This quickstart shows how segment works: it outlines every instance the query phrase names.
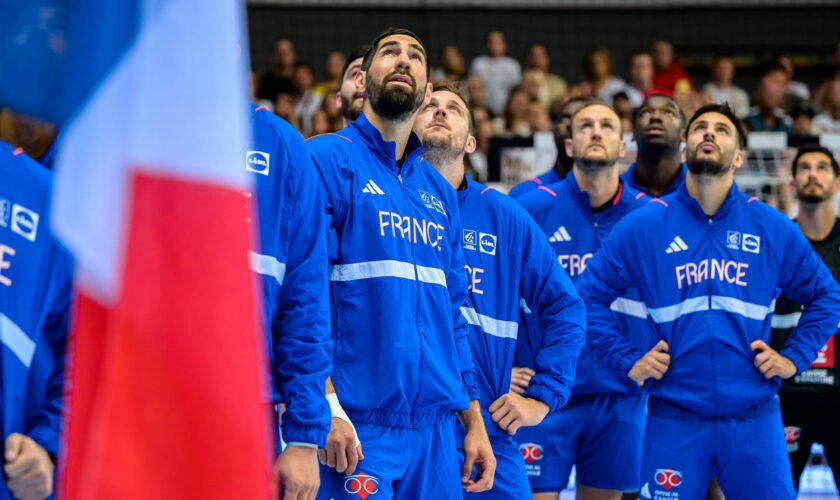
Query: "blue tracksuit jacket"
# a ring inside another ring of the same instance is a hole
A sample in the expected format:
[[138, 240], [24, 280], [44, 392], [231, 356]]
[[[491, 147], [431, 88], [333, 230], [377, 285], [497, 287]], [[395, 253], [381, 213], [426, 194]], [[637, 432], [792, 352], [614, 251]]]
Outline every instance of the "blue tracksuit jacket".
[[[50, 200], [52, 173], [22, 153], [14, 154], [14, 149], [0, 140], [0, 174], [4, 182], [0, 186], [0, 342], [2, 346], [0, 357], [2, 408], [0, 412], [4, 440], [12, 432], [27, 434], [54, 456], [58, 453], [64, 356], [71, 295], [72, 262], [68, 252], [55, 240], [50, 231]], [[12, 498], [2, 480], [0, 499]]]
[[552, 168], [544, 173], [532, 178], [526, 179], [512, 188], [508, 193], [511, 198], [517, 199], [541, 186], [547, 186], [563, 180], [552, 166]]
[[[591, 210], [588, 194], [580, 189], [574, 176], [570, 174], [566, 179], [558, 183], [531, 192], [518, 200], [534, 219], [547, 236], [558, 257], [559, 262], [576, 283], [585, 272], [592, 256], [597, 253], [603, 241], [623, 217], [645, 204], [650, 198], [623, 185], [609, 208], [596, 213]], [[577, 375], [573, 391], [573, 395], [604, 393], [639, 394], [639, 387], [623, 373], [598, 359], [587, 346], [583, 348], [577, 366]], [[612, 305], [613, 313], [623, 331], [631, 336], [635, 345], [646, 345], [649, 332], [646, 314], [635, 290], [627, 290]], [[527, 331], [526, 338], [539, 338], [540, 327], [533, 314], [525, 312], [521, 329]], [[518, 350], [518, 362], [520, 366], [533, 366], [533, 357], [537, 347], [525, 344]]]
[[330, 411], [324, 395], [325, 382], [331, 368], [327, 255], [323, 189], [307, 152], [302, 137], [292, 126], [263, 107], [252, 106], [250, 115], [253, 135], [253, 149], [246, 152], [244, 168], [253, 173], [259, 250], [250, 252], [250, 268], [262, 275], [264, 323], [269, 339], [271, 364], [275, 391], [274, 400], [284, 402], [288, 408], [282, 419], [282, 434], [285, 441], [309, 442], [323, 447], [330, 424]]
[[458, 190], [462, 227], [462, 244], [470, 286], [472, 307], [464, 306], [462, 312], [471, 326], [470, 345], [478, 372], [478, 385], [488, 434], [508, 437], [507, 433], [491, 420], [487, 408], [491, 403], [509, 391], [515, 348], [517, 342], [520, 296], [532, 307], [542, 335], [533, 342], [537, 349], [533, 365], [536, 372], [524, 396], [543, 401], [552, 411], [562, 407], [569, 398], [577, 358], [585, 339], [585, 309], [570, 279], [557, 262], [555, 256], [544, 235], [524, 210], [508, 196], [468, 179], [466, 189]]
[[[760, 339], [768, 344], [775, 301], [780, 290], [806, 307], [798, 326], [781, 352], [801, 371], [807, 368], [840, 322], [840, 287], [793, 222], [782, 213], [753, 198], [739, 192], [734, 182], [723, 204], [712, 218], [706, 216], [698, 202], [689, 196], [685, 186], [663, 199], [655, 199], [623, 220], [605, 241], [600, 252], [589, 261], [588, 270], [578, 282], [578, 291], [587, 304], [589, 325], [587, 340], [597, 352], [602, 353], [625, 374], [640, 357], [661, 338], [668, 343], [671, 360], [668, 371], [660, 381], [648, 381], [652, 395], [685, 410], [709, 416], [727, 416], [771, 399], [781, 385], [778, 376], [767, 381], [754, 365], [750, 343]], [[615, 321], [608, 308], [613, 299], [631, 287], [637, 287], [655, 328], [648, 345], [641, 349], [628, 343], [615, 329]]]
[[343, 407], [352, 421], [402, 428], [422, 428], [467, 407], [470, 399], [478, 399], [475, 370], [469, 348], [467, 325], [461, 313], [467, 295], [457, 197], [451, 186], [422, 157], [422, 147], [415, 133], [411, 135], [403, 161], [395, 162], [395, 143], [386, 141], [363, 114], [349, 126], [341, 131], [312, 138], [306, 142], [326, 189], [330, 252], [330, 288], [334, 347], [332, 379]]
[[[620, 177], [626, 187], [630, 188], [631, 190], [648, 194], [646, 187], [636, 184], [634, 178], [634, 173], [637, 167], [637, 163], [633, 162], [628, 168]], [[671, 184], [660, 196], [665, 196], [674, 192], [681, 186], [684, 184], [687, 171], [687, 164], [682, 163], [680, 172]]]

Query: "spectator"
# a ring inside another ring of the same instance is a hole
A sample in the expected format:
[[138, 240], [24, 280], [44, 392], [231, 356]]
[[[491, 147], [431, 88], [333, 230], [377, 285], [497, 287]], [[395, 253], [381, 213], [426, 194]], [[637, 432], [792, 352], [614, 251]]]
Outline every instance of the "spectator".
[[521, 136], [526, 137], [531, 135], [531, 131], [528, 119], [529, 104], [531, 100], [527, 93], [521, 87], [517, 86], [512, 89], [508, 100], [504, 109], [504, 133], [507, 135]]
[[824, 111], [816, 116], [813, 121], [813, 125], [815, 129], [819, 134], [832, 133], [840, 133], [840, 79], [833, 79], [828, 87], [825, 102]]
[[511, 88], [522, 82], [522, 72], [520, 64], [513, 58], [506, 56], [507, 46], [504, 34], [500, 31], [494, 30], [487, 34], [486, 41], [488, 54], [477, 57], [472, 63], [470, 70], [470, 75], [479, 77], [483, 80], [485, 87], [485, 95], [484, 104], [496, 115], [502, 113]]
[[552, 123], [545, 106], [539, 100], [533, 99], [529, 102], [527, 110], [528, 123], [531, 133], [544, 132], [550, 132], [552, 129]]
[[312, 87], [314, 80], [312, 68], [309, 64], [301, 62], [296, 64], [293, 72], [292, 83], [294, 91], [295, 105], [295, 110], [300, 121], [301, 129], [305, 136], [309, 136], [311, 129], [311, 118], [313, 113], [320, 108], [323, 96], [318, 95], [314, 92]]
[[778, 82], [782, 87], [784, 91], [783, 96], [783, 102], [782, 107], [787, 111], [789, 111], [796, 107], [801, 102], [806, 101], [802, 97], [787, 90], [789, 88], [790, 78], [788, 73], [784, 66], [777, 64], [771, 64], [762, 71], [762, 77], [767, 77], [772, 78]]
[[327, 114], [323, 109], [319, 109], [311, 116], [311, 131], [309, 136], [314, 136], [336, 131], [332, 128], [332, 124]]
[[489, 141], [493, 134], [493, 129], [491, 117], [488, 111], [484, 108], [471, 108], [471, 112], [473, 119], [476, 142], [476, 150], [467, 155], [472, 170], [477, 176], [477, 181], [486, 182], [488, 178], [487, 156], [489, 149]]
[[475, 108], [479, 107], [487, 109], [485, 95], [485, 85], [483, 79], [477, 76], [469, 76], [467, 84], [467, 94], [470, 107]]
[[330, 131], [333, 132], [339, 130], [345, 126], [343, 119], [342, 111], [338, 106], [339, 99], [337, 90], [330, 90], [323, 98], [320, 110], [325, 112], [328, 118], [330, 125]]
[[278, 37], [275, 41], [273, 47], [273, 66], [271, 70], [267, 71], [261, 75], [259, 80], [257, 98], [275, 102], [278, 95], [283, 92], [288, 93], [293, 93], [292, 80], [296, 58], [295, 50], [292, 41], [284, 37]]
[[622, 126], [622, 130], [628, 132], [632, 131], [634, 127], [633, 122], [633, 111], [634, 109], [626, 92], [622, 91], [617, 93], [613, 96], [612, 106], [614, 110], [619, 117]]
[[442, 48], [441, 53], [441, 68], [433, 70], [432, 75], [433, 83], [436, 85], [450, 84], [460, 89], [466, 84], [467, 74], [464, 59], [459, 49], [453, 45], [447, 45]]
[[761, 78], [757, 94], [757, 105], [747, 117], [745, 123], [750, 132], [783, 132], [790, 133], [790, 118], [781, 107], [784, 99], [784, 87], [777, 79], [769, 74]]
[[814, 136], [820, 134], [813, 125], [813, 121], [815, 114], [812, 106], [807, 102], [803, 102], [794, 109], [791, 115], [792, 121], [792, 135], [801, 136]]
[[790, 58], [783, 54], [776, 54], [775, 63], [784, 69], [786, 74], [787, 79], [786, 94], [795, 95], [806, 101], [810, 100], [811, 96], [809, 86], [803, 82], [793, 80], [794, 78], [795, 68]]
[[533, 42], [528, 47], [526, 54], [526, 69], [530, 71], [535, 71], [542, 75], [542, 80], [543, 84], [541, 90], [540, 100], [546, 107], [551, 105], [555, 101], [563, 99], [567, 90], [567, 82], [561, 77], [555, 74], [550, 73], [550, 59], [547, 45], [541, 42]]
[[738, 118], [743, 119], [749, 114], [749, 96], [747, 92], [741, 88], [733, 84], [735, 72], [735, 67], [733, 59], [727, 56], [719, 56], [714, 58], [711, 68], [711, 81], [703, 87], [703, 91], [710, 94], [713, 102], [719, 104], [728, 103]]
[[661, 93], [654, 89], [653, 82], [654, 73], [653, 60], [652, 56], [646, 52], [636, 52], [630, 56], [629, 65], [629, 81], [624, 90], [628, 97], [633, 108], [638, 108], [642, 103], [645, 97], [653, 93]]
[[627, 84], [620, 78], [613, 75], [613, 61], [612, 54], [606, 49], [600, 48], [589, 52], [585, 55], [584, 62], [584, 68], [586, 81], [583, 85], [585, 93], [606, 103], [611, 103], [613, 95], [624, 90]]
[[655, 72], [654, 75], [654, 87], [661, 89], [670, 93], [678, 90], [683, 91], [693, 89], [693, 82], [691, 78], [685, 71], [682, 64], [674, 57], [674, 51], [671, 43], [664, 40], [659, 40], [654, 42], [653, 47], [653, 55]]
[[522, 87], [531, 99], [535, 99], [543, 102], [543, 98], [546, 94], [546, 89], [544, 75], [540, 72], [536, 70], [525, 70], [523, 76]]
[[277, 95], [277, 98], [274, 105], [274, 113], [287, 121], [299, 131], [302, 131], [300, 120], [297, 114], [294, 101], [291, 94], [283, 92]]
[[346, 59], [345, 55], [339, 51], [330, 51], [325, 60], [325, 79], [317, 84], [313, 89], [314, 93], [322, 98], [331, 90], [338, 89], [341, 83], [342, 72]]

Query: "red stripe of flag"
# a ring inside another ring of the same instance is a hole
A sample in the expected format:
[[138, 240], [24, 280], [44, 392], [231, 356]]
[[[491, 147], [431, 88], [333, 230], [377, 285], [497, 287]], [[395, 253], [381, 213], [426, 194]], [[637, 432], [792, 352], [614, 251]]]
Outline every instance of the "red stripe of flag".
[[65, 500], [174, 500], [209, 498], [265, 499], [278, 497], [270, 478], [270, 409], [266, 404], [264, 341], [259, 329], [253, 277], [248, 268], [249, 229], [245, 221], [241, 193], [232, 189], [183, 181], [150, 174], [132, 174], [131, 206], [119, 300], [111, 308], [98, 304], [80, 292], [74, 325], [66, 441], [68, 453], [60, 492]]

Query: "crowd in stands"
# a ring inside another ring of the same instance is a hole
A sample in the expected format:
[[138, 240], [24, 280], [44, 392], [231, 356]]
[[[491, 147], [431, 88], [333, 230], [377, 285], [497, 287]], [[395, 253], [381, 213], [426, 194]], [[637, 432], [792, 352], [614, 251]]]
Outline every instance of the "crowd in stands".
[[[550, 130], [562, 105], [574, 97], [593, 97], [613, 106], [627, 125], [631, 122], [633, 111], [647, 94], [662, 93], [673, 96], [689, 115], [703, 104], [729, 102], [749, 131], [778, 131], [800, 136], [840, 133], [840, 43], [836, 50], [836, 71], [812, 88], [795, 78], [795, 68], [789, 57], [780, 54], [764, 66], [756, 89], [744, 88], [738, 84], [735, 60], [726, 54], [715, 57], [709, 68], [708, 83], [698, 86], [678, 58], [671, 43], [664, 40], [654, 42], [650, 50], [632, 53], [626, 71], [614, 66], [612, 53], [607, 48], [596, 48], [582, 57], [584, 81], [572, 82], [550, 71], [550, 47], [540, 41], [529, 44], [521, 61], [509, 53], [505, 33], [491, 30], [486, 36], [486, 52], [468, 63], [456, 45], [445, 45], [439, 55], [440, 66], [432, 70], [434, 84], [454, 83], [467, 95], [478, 129], [488, 120], [491, 126], [485, 136], [530, 136], [533, 132]], [[262, 73], [252, 75], [255, 101], [270, 108], [296, 126], [306, 137], [336, 130], [342, 127], [341, 112], [337, 109], [335, 93], [341, 82], [345, 54], [340, 51], [329, 52], [324, 59], [324, 81], [315, 82], [312, 65], [298, 60], [292, 40], [281, 37], [276, 40], [273, 49], [273, 67]]]

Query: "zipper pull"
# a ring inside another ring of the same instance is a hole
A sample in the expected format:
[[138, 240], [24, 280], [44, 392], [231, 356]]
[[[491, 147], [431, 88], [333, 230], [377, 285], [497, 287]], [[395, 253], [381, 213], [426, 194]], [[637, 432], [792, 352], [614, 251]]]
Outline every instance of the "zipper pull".
[[401, 185], [403, 184], [403, 180], [401, 176], [401, 174], [397, 174], [399, 175], [397, 176], [399, 181]]

